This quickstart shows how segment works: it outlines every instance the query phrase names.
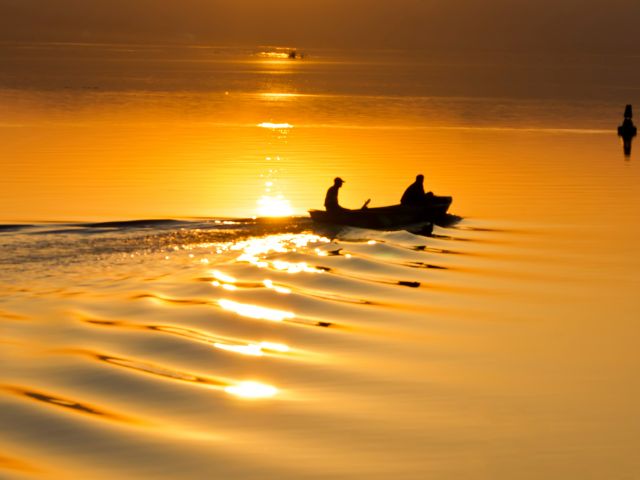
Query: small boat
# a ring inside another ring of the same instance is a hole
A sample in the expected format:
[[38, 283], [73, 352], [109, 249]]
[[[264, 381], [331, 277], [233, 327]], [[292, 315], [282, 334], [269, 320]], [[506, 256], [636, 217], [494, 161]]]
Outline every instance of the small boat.
[[424, 204], [416, 206], [396, 205], [352, 210], [346, 209], [330, 212], [323, 210], [310, 210], [309, 214], [315, 222], [326, 224], [342, 225], [373, 229], [395, 230], [406, 229], [411, 230], [415, 227], [432, 223], [445, 215], [452, 202], [452, 196], [433, 196], [426, 200]]

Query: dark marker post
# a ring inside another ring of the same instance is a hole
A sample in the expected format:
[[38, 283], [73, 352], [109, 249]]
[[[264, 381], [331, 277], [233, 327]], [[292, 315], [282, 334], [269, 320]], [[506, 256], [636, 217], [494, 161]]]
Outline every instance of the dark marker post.
[[633, 138], [637, 135], [637, 129], [632, 120], [633, 115], [632, 110], [632, 105], [627, 104], [624, 111], [624, 119], [622, 124], [618, 128], [618, 135], [622, 138], [623, 142], [623, 147], [624, 155], [628, 158], [631, 154], [631, 147]]

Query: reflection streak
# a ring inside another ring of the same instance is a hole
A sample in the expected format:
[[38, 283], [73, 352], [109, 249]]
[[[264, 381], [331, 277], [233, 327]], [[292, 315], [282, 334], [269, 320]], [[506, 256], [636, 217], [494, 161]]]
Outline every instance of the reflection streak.
[[[102, 354], [84, 350], [67, 350], [71, 353], [86, 355], [106, 363], [128, 369], [161, 377], [217, 388], [221, 388], [227, 393], [244, 398], [265, 398], [274, 396], [278, 391], [277, 387], [253, 381], [243, 381], [237, 382], [187, 373], [136, 360]], [[79, 408], [75, 402], [64, 401], [54, 403], [58, 405], [78, 409], [86, 413], [90, 413], [113, 417], [113, 414], [106, 414], [84, 405]], [[49, 401], [49, 396], [41, 395], [35, 399]]]
[[270, 129], [290, 129], [294, 126], [288, 123], [280, 123], [264, 122], [257, 125], [258, 127]]
[[252, 399], [267, 398], [275, 396], [278, 392], [278, 388], [258, 382], [252, 381], [245, 381], [237, 384], [226, 387], [225, 391], [230, 394], [246, 399]]
[[264, 341], [256, 343], [244, 342], [219, 336], [212, 336], [202, 332], [182, 327], [166, 325], [139, 325], [122, 321], [93, 319], [85, 319], [84, 322], [94, 325], [116, 327], [137, 330], [146, 330], [159, 332], [173, 335], [181, 337], [211, 345], [219, 349], [247, 355], [261, 356], [275, 352], [281, 354], [290, 352], [290, 347], [284, 344]]
[[279, 322], [295, 318], [295, 314], [291, 312], [268, 308], [250, 304], [236, 302], [226, 299], [220, 299], [218, 302], [221, 307], [226, 310], [231, 311], [241, 316], [249, 318], [266, 320]]

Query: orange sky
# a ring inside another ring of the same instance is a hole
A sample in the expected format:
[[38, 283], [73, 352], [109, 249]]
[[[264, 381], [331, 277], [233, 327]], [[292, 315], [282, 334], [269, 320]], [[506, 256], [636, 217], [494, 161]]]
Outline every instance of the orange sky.
[[125, 41], [148, 42], [199, 42], [237, 45], [282, 44], [311, 47], [407, 47], [440, 49], [561, 50], [599, 51], [637, 51], [636, 28], [640, 13], [640, 3], [636, 0], [393, 0], [274, 0], [268, 1], [244, 0], [0, 0], [0, 41]]

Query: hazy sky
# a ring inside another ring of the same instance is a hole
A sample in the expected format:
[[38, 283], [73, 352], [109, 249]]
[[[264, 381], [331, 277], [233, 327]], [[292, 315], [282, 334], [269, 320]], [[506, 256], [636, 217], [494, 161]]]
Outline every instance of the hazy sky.
[[306, 47], [415, 47], [468, 49], [551, 50], [612, 51], [620, 48], [628, 52], [638, 51], [636, 30], [640, 24], [640, 1], [634, 0], [270, 0], [0, 0], [0, 40], [75, 41], [194, 42], [233, 45], [276, 44]]

